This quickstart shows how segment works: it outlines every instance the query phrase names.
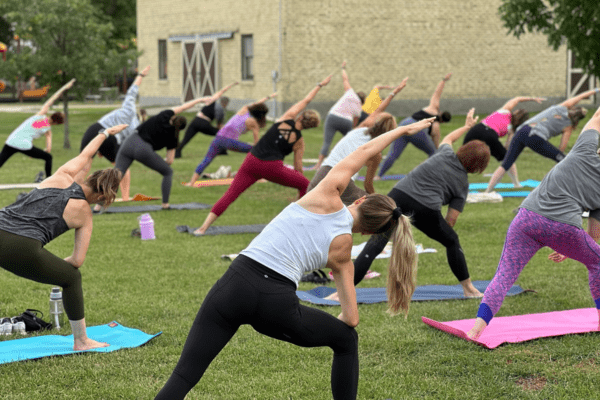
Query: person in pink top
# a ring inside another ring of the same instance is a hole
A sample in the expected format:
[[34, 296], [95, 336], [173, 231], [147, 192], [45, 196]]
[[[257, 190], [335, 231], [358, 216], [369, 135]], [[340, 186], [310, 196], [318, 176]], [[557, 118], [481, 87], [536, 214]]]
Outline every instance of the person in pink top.
[[[476, 140], [482, 141], [488, 145], [491, 155], [500, 162], [503, 160], [507, 152], [506, 148], [510, 142], [515, 129], [529, 118], [529, 114], [523, 109], [519, 109], [513, 110], [520, 102], [533, 101], [540, 103], [545, 99], [537, 97], [515, 97], [502, 106], [499, 110], [489, 115], [481, 122], [472, 127], [466, 135], [463, 144]], [[518, 179], [516, 164], [513, 164], [508, 171], [510, 177], [515, 187], [518, 188], [522, 187]], [[506, 143], [506, 147], [500, 142], [499, 138], [508, 135]]]
[[328, 154], [334, 136], [337, 131], [344, 135], [354, 128], [360, 117], [362, 112], [362, 106], [366, 97], [363, 92], [355, 92], [350, 84], [345, 68], [347, 63], [344, 61], [342, 65], [342, 78], [345, 91], [343, 96], [339, 99], [329, 111], [326, 117], [324, 125], [324, 136], [323, 145], [318, 158], [318, 162], [315, 168], [319, 169], [323, 161]]
[[204, 159], [197, 167], [190, 180], [185, 186], [192, 186], [198, 179], [206, 167], [211, 163], [214, 158], [224, 150], [230, 150], [238, 152], [247, 153], [252, 149], [252, 145], [242, 142], [238, 140], [239, 136], [249, 130], [253, 132], [254, 145], [259, 141], [259, 129], [266, 125], [266, 116], [269, 110], [265, 103], [266, 101], [275, 97], [277, 93], [274, 93], [252, 104], [243, 107], [220, 129], [212, 142]]

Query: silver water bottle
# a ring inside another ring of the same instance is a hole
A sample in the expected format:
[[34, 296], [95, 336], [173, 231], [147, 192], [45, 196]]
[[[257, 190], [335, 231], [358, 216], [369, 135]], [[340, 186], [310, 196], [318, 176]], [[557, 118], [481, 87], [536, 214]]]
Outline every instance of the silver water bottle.
[[50, 321], [55, 329], [60, 329], [64, 324], [64, 310], [62, 300], [62, 293], [59, 287], [53, 287], [51, 291], [49, 304], [50, 306]]

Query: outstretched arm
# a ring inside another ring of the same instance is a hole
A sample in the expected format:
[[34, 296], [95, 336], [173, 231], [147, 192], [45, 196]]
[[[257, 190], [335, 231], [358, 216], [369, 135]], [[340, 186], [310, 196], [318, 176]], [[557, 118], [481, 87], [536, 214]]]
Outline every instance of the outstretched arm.
[[72, 159], [60, 167], [57, 172], [65, 173], [74, 178], [80, 171], [89, 168], [92, 158], [96, 153], [101, 145], [108, 136], [109, 135], [113, 135], [125, 129], [128, 125], [126, 124], [121, 124], [104, 130], [105, 133], [98, 134], [82, 151], [78, 156]]
[[321, 183], [331, 188], [335, 188], [341, 196], [352, 176], [360, 170], [367, 162], [370, 159], [377, 154], [381, 153], [386, 147], [401, 136], [413, 134], [429, 127], [433, 121], [434, 117], [422, 120], [409, 125], [398, 127], [371, 140], [361, 146], [333, 167]]
[[346, 67], [346, 61], [344, 61], [341, 68], [342, 68], [342, 77], [344, 89], [344, 91], [346, 91], [352, 88], [349, 81], [348, 75], [347, 75], [345, 67]]
[[600, 88], [596, 88], [585, 92], [579, 95], [560, 103], [560, 105], [564, 106], [567, 108], [571, 108], [575, 106], [582, 100], [590, 97], [594, 94], [600, 92]]
[[594, 114], [586, 124], [583, 129], [583, 131], [590, 129], [594, 129], [600, 132], [600, 107], [599, 107]]
[[452, 146], [453, 143], [461, 137], [473, 126], [477, 123], [479, 117], [473, 117], [474, 113], [474, 108], [472, 108], [467, 115], [465, 123], [463, 127], [457, 129], [446, 136], [445, 136], [440, 145], [444, 144], [448, 144]]
[[240, 83], [236, 81], [228, 85], [217, 92], [213, 95], [211, 96], [210, 100], [205, 101], [206, 105], [209, 105], [215, 101], [216, 101], [227, 91], [233, 87], [239, 84]]
[[56, 100], [60, 97], [63, 92], [71, 88], [76, 80], [77, 79], [73, 79], [63, 86], [46, 101], [40, 110], [37, 114], [38, 115], [45, 115]]
[[136, 77], [133, 83], [134, 85], [139, 86], [140, 86], [141, 83], [143, 78], [146, 77], [150, 70], [150, 65], [149, 65], [143, 69]]
[[178, 114], [187, 110], [195, 105], [199, 103], [204, 103], [208, 102], [211, 98], [211, 96], [207, 96], [207, 97], [196, 98], [196, 99], [190, 101], [179, 106], [173, 107], [172, 109], [175, 114]]
[[526, 97], [520, 96], [514, 98], [510, 100], [500, 108], [508, 111], [512, 111], [515, 106], [519, 103], [521, 102], [534, 101], [538, 103], [540, 105], [542, 101], [546, 100], [545, 98], [537, 97]]
[[395, 95], [399, 93], [406, 85], [409, 78], [407, 77], [403, 79], [400, 85], [394, 88], [392, 92], [382, 101], [378, 108], [367, 117], [358, 127], [368, 127], [372, 126], [375, 122], [379, 114], [383, 113], [389, 105], [393, 99]]
[[437, 115], [440, 110], [440, 101], [441, 97], [445, 84], [451, 77], [452, 73], [448, 73], [438, 84], [431, 98], [428, 106], [423, 110], [429, 113]]
[[352, 243], [352, 235], [340, 235], [333, 240], [330, 246], [327, 263], [326, 267], [331, 268], [338, 296], [342, 311], [338, 318], [351, 327], [357, 326], [359, 322], [359, 317], [356, 299], [356, 293], [354, 285], [354, 266], [350, 258]]
[[294, 105], [279, 118], [278, 121], [281, 121], [289, 119], [295, 119], [302, 110], [307, 107], [310, 102], [317, 94], [321, 87], [326, 86], [330, 81], [333, 75], [329, 75], [307, 94], [306, 97]]
[[247, 106], [248, 108], [256, 105], [264, 103], [269, 100], [276, 97], [277, 96], [277, 92], [272, 93], [272, 94], [265, 97], [255, 102], [250, 104]]

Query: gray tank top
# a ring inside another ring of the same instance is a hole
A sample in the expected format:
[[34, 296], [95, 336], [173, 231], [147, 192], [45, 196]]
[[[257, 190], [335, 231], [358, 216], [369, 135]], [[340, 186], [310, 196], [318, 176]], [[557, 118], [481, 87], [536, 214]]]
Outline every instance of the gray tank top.
[[0, 210], [0, 230], [41, 241], [43, 246], [69, 229], [63, 218], [64, 210], [70, 198], [85, 200], [84, 192], [80, 185], [74, 182], [71, 186], [65, 189], [54, 188], [34, 189], [26, 196], [14, 203]]

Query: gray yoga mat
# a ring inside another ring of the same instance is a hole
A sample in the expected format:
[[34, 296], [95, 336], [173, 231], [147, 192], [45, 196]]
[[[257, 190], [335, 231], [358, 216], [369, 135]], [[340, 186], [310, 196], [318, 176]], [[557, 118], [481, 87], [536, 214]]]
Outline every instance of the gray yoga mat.
[[[264, 228], [267, 224], [257, 224], [253, 225], [241, 225], [219, 226], [213, 226], [209, 227], [203, 236], [210, 235], [232, 234], [249, 233], [260, 233]], [[181, 225], [176, 227], [177, 231], [181, 233], [187, 233], [192, 234], [199, 227], [192, 227], [185, 225]]]
[[[163, 211], [161, 205], [157, 205], [141, 204], [143, 205], [119, 206], [112, 206], [107, 209], [102, 212], [104, 213], [131, 213], [146, 212]], [[170, 210], [163, 210], [166, 212], [173, 210], [199, 210], [210, 209], [212, 206], [208, 204], [199, 203], [191, 202], [193, 203], [173, 204], [170, 205]]]

